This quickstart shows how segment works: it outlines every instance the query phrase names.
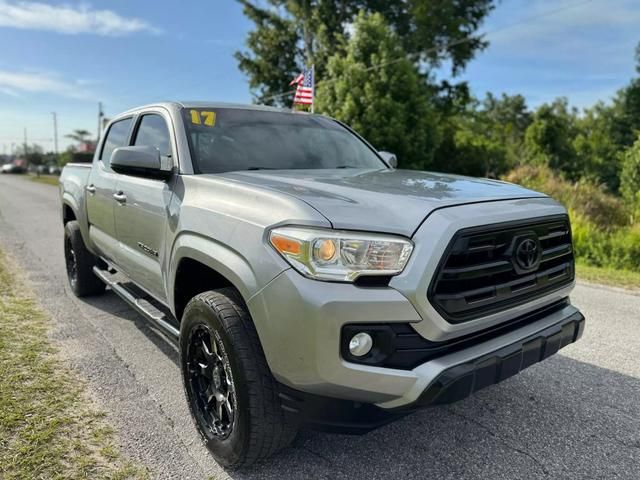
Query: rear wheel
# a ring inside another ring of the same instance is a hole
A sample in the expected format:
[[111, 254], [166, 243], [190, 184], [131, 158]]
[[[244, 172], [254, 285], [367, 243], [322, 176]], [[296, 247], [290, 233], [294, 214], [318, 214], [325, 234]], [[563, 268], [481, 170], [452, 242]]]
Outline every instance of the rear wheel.
[[276, 383], [267, 365], [255, 328], [240, 296], [234, 289], [227, 288], [200, 294], [191, 300], [185, 309], [181, 324], [180, 341], [181, 364], [186, 395], [195, 424], [206, 445], [218, 462], [229, 469], [248, 465], [271, 455], [291, 442], [297, 431], [297, 424], [286, 416], [280, 405]]
[[64, 250], [66, 267], [68, 279], [72, 290], [76, 296], [81, 297], [102, 293], [105, 289], [105, 284], [93, 273], [93, 268], [98, 262], [98, 258], [87, 249], [82, 238], [78, 222], [74, 220], [69, 222], [65, 225], [64, 240]]

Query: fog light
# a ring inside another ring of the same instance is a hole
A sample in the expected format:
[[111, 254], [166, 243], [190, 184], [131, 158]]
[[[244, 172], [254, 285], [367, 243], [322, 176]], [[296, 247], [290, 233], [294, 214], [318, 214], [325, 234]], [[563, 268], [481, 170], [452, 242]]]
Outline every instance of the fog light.
[[352, 337], [349, 343], [349, 350], [351, 354], [357, 357], [363, 356], [370, 352], [373, 345], [373, 341], [371, 336], [367, 333], [361, 332]]

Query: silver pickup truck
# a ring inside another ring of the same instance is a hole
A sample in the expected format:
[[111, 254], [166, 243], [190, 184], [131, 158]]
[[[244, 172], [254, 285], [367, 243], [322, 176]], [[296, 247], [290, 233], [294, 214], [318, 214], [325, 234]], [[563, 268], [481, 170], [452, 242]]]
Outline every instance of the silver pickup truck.
[[166, 102], [133, 109], [113, 118], [100, 142], [92, 164], [67, 165], [61, 176], [62, 220], [65, 226], [65, 255], [70, 287], [77, 296], [98, 294], [108, 286], [179, 345], [185, 392], [196, 426], [214, 457], [227, 468], [248, 465], [288, 445], [301, 426], [361, 434], [422, 407], [456, 401], [508, 378], [580, 338], [585, 319], [568, 299], [575, 280], [570, 223], [565, 209], [547, 196], [504, 182], [396, 169], [395, 156], [375, 149], [343, 123], [330, 118], [263, 107], [222, 104]]

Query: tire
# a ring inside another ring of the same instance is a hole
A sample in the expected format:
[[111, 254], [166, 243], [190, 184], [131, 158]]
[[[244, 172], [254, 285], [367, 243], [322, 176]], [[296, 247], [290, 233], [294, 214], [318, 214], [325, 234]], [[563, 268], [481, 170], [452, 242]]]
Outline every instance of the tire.
[[215, 459], [224, 467], [234, 469], [250, 465], [273, 454], [291, 443], [297, 432], [297, 422], [286, 416], [280, 405], [277, 386], [268, 366], [256, 331], [246, 307], [238, 292], [231, 287], [199, 294], [190, 301], [186, 307], [182, 318], [180, 336], [180, 353], [184, 387], [192, 417], [201, 436]]
[[76, 296], [83, 297], [98, 294], [104, 292], [106, 286], [93, 272], [93, 267], [98, 264], [99, 259], [87, 249], [84, 243], [80, 230], [79, 225], [77, 221], [70, 221], [65, 225], [64, 238], [64, 248], [66, 268], [70, 287]]

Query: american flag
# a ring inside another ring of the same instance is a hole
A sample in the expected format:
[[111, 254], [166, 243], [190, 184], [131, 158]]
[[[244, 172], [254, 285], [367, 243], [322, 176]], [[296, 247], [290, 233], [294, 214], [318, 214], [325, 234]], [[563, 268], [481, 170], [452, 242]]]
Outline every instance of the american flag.
[[297, 84], [294, 100], [293, 104], [313, 105], [314, 89], [314, 70], [313, 67], [310, 69], [304, 69], [302, 73], [297, 76], [290, 84], [291, 85]]

